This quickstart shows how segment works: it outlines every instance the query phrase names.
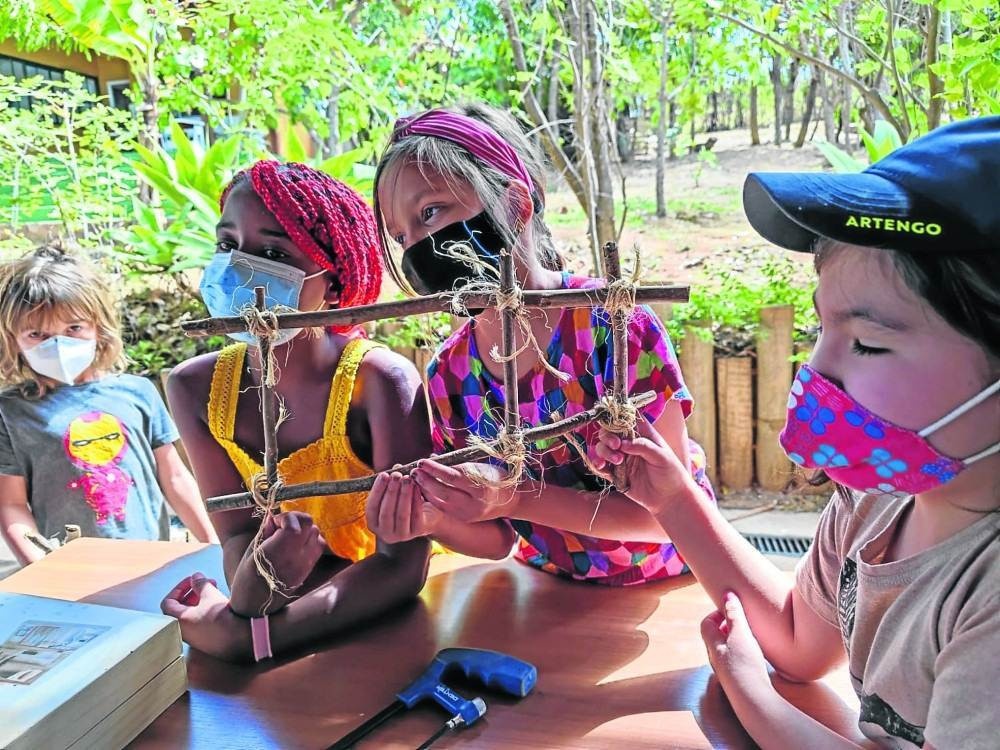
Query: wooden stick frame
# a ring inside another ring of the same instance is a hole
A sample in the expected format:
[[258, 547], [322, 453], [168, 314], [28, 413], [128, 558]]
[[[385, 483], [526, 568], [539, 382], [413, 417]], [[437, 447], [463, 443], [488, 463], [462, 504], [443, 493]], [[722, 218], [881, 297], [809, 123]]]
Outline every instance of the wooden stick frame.
[[[305, 483], [274, 488], [280, 479], [277, 469], [279, 451], [277, 435], [278, 401], [275, 394], [271, 335], [278, 329], [351, 324], [452, 309], [455, 295], [439, 294], [407, 300], [336, 310], [270, 315], [273, 330], [257, 331], [261, 372], [260, 378], [262, 415], [264, 434], [264, 487], [255, 488], [259, 496], [268, 496], [272, 489], [275, 501], [331, 496], [371, 490], [376, 475], [340, 481]], [[503, 365], [504, 419], [500, 434], [527, 444], [539, 443], [581, 428], [606, 416], [606, 407], [600, 405], [574, 416], [548, 424], [522, 429], [518, 409], [517, 391], [518, 379], [513, 333], [519, 310], [507, 303], [502, 309], [501, 361]], [[523, 308], [592, 307], [607, 301], [609, 289], [518, 291], [512, 255], [506, 251], [501, 257], [499, 296], [486, 293], [462, 294], [462, 304], [474, 308], [497, 307], [498, 299], [518, 293]], [[637, 409], [653, 401], [656, 395], [651, 392], [629, 398], [627, 384], [627, 335], [617, 321], [627, 319], [628, 311], [613, 312], [613, 398], [619, 403], [630, 403]], [[247, 321], [242, 317], [220, 317], [182, 323], [181, 328], [191, 336], [202, 336], [248, 330]], [[494, 455], [500, 440], [468, 447], [435, 457], [436, 461], [451, 466], [482, 459]], [[680, 286], [649, 286], [635, 289], [636, 302], [687, 301], [689, 288]], [[207, 510], [211, 512], [256, 506], [253, 492], [245, 492], [205, 499]], [[603, 249], [609, 285], [621, 277], [617, 244], [609, 242]], [[264, 310], [264, 288], [255, 287], [255, 306], [261, 314]], [[415, 461], [396, 469], [405, 475], [417, 467]]]

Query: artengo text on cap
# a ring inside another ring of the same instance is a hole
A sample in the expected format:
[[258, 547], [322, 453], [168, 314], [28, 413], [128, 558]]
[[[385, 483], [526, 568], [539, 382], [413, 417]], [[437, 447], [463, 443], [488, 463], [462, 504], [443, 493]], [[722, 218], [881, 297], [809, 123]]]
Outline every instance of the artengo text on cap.
[[942, 230], [941, 225], [936, 223], [905, 220], [895, 218], [859, 216], [848, 215], [845, 226], [869, 229], [877, 229], [915, 234], [936, 236], [941, 234]]

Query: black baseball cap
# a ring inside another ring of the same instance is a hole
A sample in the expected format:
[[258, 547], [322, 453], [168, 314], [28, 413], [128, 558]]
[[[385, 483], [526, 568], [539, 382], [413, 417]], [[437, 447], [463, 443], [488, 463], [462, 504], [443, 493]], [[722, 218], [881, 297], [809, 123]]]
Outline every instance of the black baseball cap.
[[912, 253], [983, 254], [1000, 250], [1000, 115], [949, 123], [900, 148], [859, 173], [749, 173], [743, 191], [744, 210], [753, 228], [770, 242], [791, 250], [811, 251], [818, 236], [863, 246], [892, 248]]

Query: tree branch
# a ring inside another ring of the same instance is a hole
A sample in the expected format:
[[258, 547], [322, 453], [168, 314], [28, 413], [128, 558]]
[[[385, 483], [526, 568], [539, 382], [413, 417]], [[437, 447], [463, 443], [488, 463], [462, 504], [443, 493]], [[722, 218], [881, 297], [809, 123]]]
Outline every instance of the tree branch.
[[876, 91], [867, 86], [859, 79], [837, 68], [823, 60], [793, 47], [774, 35], [739, 18], [723, 12], [718, 12], [719, 16], [743, 28], [760, 37], [789, 54], [826, 71], [857, 89], [861, 94], [872, 106], [901, 136], [906, 134], [903, 127]]

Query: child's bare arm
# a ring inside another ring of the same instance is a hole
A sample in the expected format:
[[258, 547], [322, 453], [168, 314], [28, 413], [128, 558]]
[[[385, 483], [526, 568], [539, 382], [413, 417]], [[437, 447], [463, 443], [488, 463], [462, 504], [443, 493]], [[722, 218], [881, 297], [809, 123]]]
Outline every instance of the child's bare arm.
[[183, 463], [177, 450], [173, 444], [159, 446], [154, 451], [158, 481], [168, 503], [184, 524], [200, 542], [218, 543], [219, 539], [207, 513], [197, 485], [191, 473]]
[[0, 533], [20, 564], [27, 565], [43, 557], [45, 552], [27, 538], [27, 534], [39, 534], [38, 528], [27, 501], [27, 488], [25, 478], [21, 476], [9, 475], [0, 475]]
[[[243, 480], [222, 448], [212, 436], [207, 423], [206, 411], [214, 360], [206, 355], [184, 363], [173, 370], [167, 383], [166, 394], [171, 413], [183, 440], [201, 496], [207, 498], [244, 490]], [[227, 581], [231, 584], [247, 549], [259, 525], [259, 519], [254, 518], [249, 508], [212, 513], [211, 520], [223, 549], [223, 565]]]
[[717, 606], [721, 607], [727, 592], [734, 592], [742, 601], [753, 633], [771, 664], [791, 680], [813, 680], [823, 675], [845, 657], [839, 631], [816, 614], [801, 600], [788, 579], [751, 546], [725, 519], [657, 434], [646, 425], [639, 424], [639, 439], [629, 442], [604, 432], [596, 450], [598, 461], [624, 465], [631, 481], [629, 495], [650, 510], [674, 542], [683, 557]]

